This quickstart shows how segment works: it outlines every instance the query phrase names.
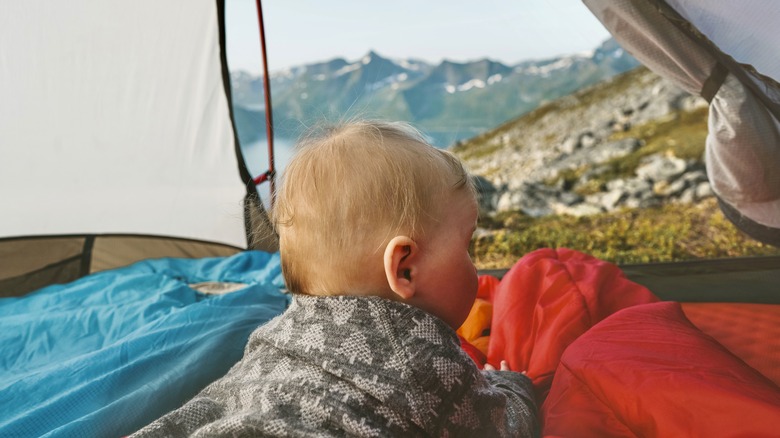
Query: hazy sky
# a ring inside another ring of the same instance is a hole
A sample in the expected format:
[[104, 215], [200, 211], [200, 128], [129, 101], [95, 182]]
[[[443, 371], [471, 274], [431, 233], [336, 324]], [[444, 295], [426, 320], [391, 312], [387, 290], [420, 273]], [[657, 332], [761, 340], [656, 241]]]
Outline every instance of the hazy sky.
[[[580, 0], [362, 0], [266, 0], [263, 5], [270, 71], [277, 71], [291, 66], [343, 57], [351, 61], [359, 58], [372, 49], [384, 56], [396, 58], [415, 58], [436, 62], [441, 60], [466, 61], [487, 57], [510, 64], [529, 59], [536, 59], [591, 50], [610, 36]], [[231, 70], [244, 70], [256, 73], [262, 70], [255, 0], [226, 0], [228, 57]]]

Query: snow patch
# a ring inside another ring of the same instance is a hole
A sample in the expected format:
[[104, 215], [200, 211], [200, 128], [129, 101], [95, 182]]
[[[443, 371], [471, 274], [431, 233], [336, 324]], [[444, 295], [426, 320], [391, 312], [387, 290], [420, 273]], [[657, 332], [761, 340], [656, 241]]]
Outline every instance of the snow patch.
[[534, 75], [539, 75], [545, 77], [549, 75], [553, 71], [567, 68], [573, 65], [576, 57], [564, 57], [554, 62], [540, 66], [531, 66], [521, 70], [522, 74], [523, 73]]
[[422, 69], [422, 65], [420, 63], [414, 62], [410, 62], [409, 60], [403, 59], [401, 60], [393, 60], [393, 62], [402, 67], [405, 69], [413, 71], [418, 71]]
[[382, 79], [376, 82], [366, 85], [365, 89], [370, 91], [382, 88], [382, 87], [390, 85], [393, 89], [397, 89], [399, 85], [398, 83], [405, 81], [409, 76], [405, 73], [401, 73], [396, 75], [392, 75]]
[[487, 84], [490, 85], [499, 82], [503, 79], [503, 76], [500, 74], [494, 74], [487, 79]]
[[[486, 82], [479, 79], [472, 79], [464, 83], [457, 85], [457, 86], [449, 84], [445, 85], [445, 90], [450, 94], [457, 92], [467, 91], [474, 88], [486, 88]], [[490, 84], [495, 82], [500, 81], [502, 75], [498, 74], [491, 76], [488, 80]], [[493, 81], [490, 81], [490, 78], [493, 78]]]
[[472, 79], [462, 84], [457, 86], [457, 91], [466, 91], [473, 88], [484, 88], [486, 85], [484, 81], [477, 79]]
[[339, 76], [346, 74], [359, 69], [360, 67], [361, 69], [361, 64], [359, 63], [353, 63], [355, 64], [350, 64], [345, 66], [334, 72], [334, 76], [338, 77]]

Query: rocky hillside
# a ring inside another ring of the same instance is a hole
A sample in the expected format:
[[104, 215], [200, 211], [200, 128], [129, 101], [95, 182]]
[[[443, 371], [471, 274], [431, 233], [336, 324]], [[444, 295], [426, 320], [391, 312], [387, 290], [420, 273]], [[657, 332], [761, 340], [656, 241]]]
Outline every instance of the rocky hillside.
[[707, 106], [704, 102], [685, 93], [642, 67], [540, 107], [535, 111], [451, 148], [478, 177], [482, 212], [480, 225], [472, 241], [471, 254], [479, 269], [506, 268], [528, 252], [544, 247], [568, 247], [617, 263], [635, 263], [780, 254], [780, 249], [755, 241], [741, 233], [721, 214], [708, 182], [702, 159], [707, 129]]
[[519, 211], [531, 217], [564, 214], [579, 216], [611, 211], [621, 207], [650, 207], [670, 201], [693, 202], [712, 195], [702, 163], [706, 130], [706, 102], [686, 93], [644, 68], [640, 68], [542, 106], [526, 115], [470, 140], [458, 143], [452, 149], [480, 179], [483, 211], [490, 214], [508, 211]]

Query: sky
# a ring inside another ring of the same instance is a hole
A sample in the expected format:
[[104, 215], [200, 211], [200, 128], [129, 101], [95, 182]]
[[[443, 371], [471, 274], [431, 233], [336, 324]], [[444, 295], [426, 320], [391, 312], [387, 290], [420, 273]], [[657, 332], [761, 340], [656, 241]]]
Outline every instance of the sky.
[[[359, 59], [370, 50], [391, 58], [414, 58], [437, 63], [444, 59], [459, 62], [488, 58], [511, 65], [520, 61], [584, 52], [595, 48], [610, 35], [580, 0], [396, 0], [392, 1], [362, 0], [267, 0], [262, 4], [264, 18], [269, 67], [272, 72], [299, 65], [341, 57], [351, 61]], [[262, 70], [255, 0], [226, 0], [228, 59], [230, 70], [243, 70], [257, 75]]]

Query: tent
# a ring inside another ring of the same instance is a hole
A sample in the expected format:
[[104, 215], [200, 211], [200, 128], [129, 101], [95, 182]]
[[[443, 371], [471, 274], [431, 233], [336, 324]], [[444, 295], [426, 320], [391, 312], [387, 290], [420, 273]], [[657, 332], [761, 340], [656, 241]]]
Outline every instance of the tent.
[[3, 43], [0, 119], [0, 198], [3, 202], [0, 231], [0, 296], [19, 295], [52, 283], [63, 283], [91, 273], [154, 257], [173, 256], [200, 257], [229, 255], [247, 247], [246, 222], [265, 219], [256, 188], [240, 153], [231, 114], [229, 78], [225, 56], [224, 7], [223, 2], [106, 2], [76, 1], [65, 4], [36, 1], [4, 6], [0, 33]]
[[128, 434], [184, 401], [238, 360], [251, 330], [286, 308], [278, 256], [246, 248], [273, 248], [273, 236], [252, 237], [247, 231], [267, 218], [240, 150], [234, 127], [225, 51], [224, 2], [212, 0], [140, 1], [134, 2], [77, 0], [65, 2], [35, 1], [4, 4], [0, 16], [0, 144], [0, 294], [0, 316], [0, 436], [117, 436]]
[[[0, 348], [5, 352], [0, 365], [0, 434], [23, 436], [117, 435], [128, 433], [178, 405], [240, 358], [242, 346], [252, 329], [286, 307], [277, 255], [244, 249], [274, 249], [274, 236], [253, 236], [249, 231], [268, 219], [240, 151], [233, 122], [226, 61], [223, 0], [121, 1], [72, 0], [66, 3], [34, 0], [6, 4], [0, 17], [0, 163], [0, 298]], [[626, 49], [655, 70], [711, 101], [707, 159], [713, 186], [728, 217], [754, 237], [777, 245], [780, 213], [779, 132], [778, 42], [771, 29], [780, 14], [759, 1], [609, 1], [585, 0]], [[687, 315], [704, 329], [708, 321], [733, 321], [709, 325], [710, 335], [735, 350], [759, 320], [768, 334], [776, 330], [780, 260], [770, 257], [737, 263], [710, 261], [623, 267], [628, 276], [665, 299], [701, 303], [703, 307], [686, 307]], [[768, 370], [780, 360], [768, 352], [774, 344], [761, 332], [742, 354], [755, 355]], [[65, 354], [70, 347], [86, 352], [79, 358]], [[76, 316], [90, 322], [73, 329]]]

